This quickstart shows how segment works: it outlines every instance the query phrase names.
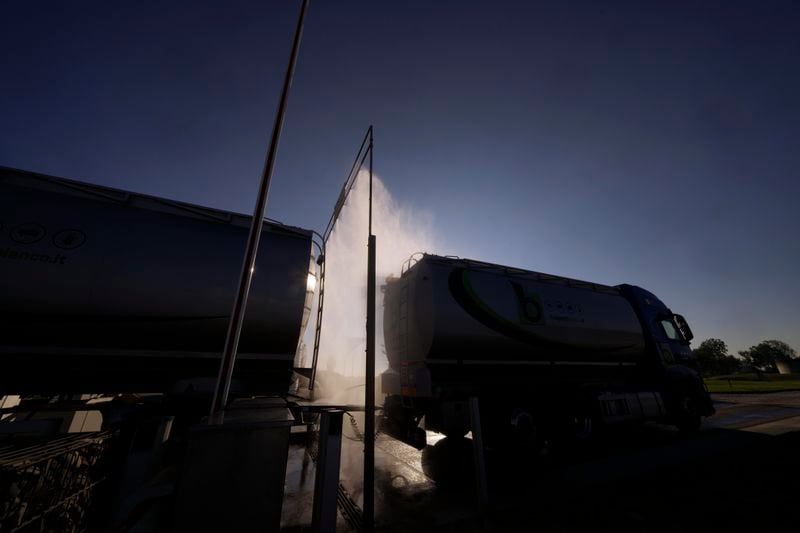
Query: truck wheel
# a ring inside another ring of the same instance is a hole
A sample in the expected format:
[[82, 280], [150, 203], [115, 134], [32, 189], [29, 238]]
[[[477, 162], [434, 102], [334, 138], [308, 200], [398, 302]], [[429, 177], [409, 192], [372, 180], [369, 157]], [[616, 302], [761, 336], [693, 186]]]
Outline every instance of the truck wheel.
[[512, 430], [509, 439], [511, 448], [509, 458], [515, 458], [516, 464], [522, 468], [539, 468], [545, 465], [552, 457], [552, 442], [549, 436], [550, 432], [527, 411], [516, 409], [512, 415], [511, 426]]
[[539, 439], [539, 434], [540, 430], [535, 422], [534, 417], [528, 412], [521, 409], [516, 409], [512, 412], [511, 419], [511, 426], [512, 432], [511, 437], [516, 442], [528, 446], [533, 446]]
[[558, 420], [555, 428], [551, 450], [559, 458], [570, 457], [577, 454], [581, 455], [588, 447], [593, 440], [594, 432], [594, 420], [590, 415], [582, 414], [576, 414], [571, 416], [564, 416]]
[[680, 397], [678, 403], [678, 411], [675, 426], [683, 433], [693, 433], [699, 430], [702, 423], [702, 419], [699, 411], [697, 399], [695, 395], [687, 392]]
[[464, 438], [451, 439], [444, 438], [432, 446], [427, 446], [421, 453], [421, 465], [424, 473], [435, 482], [442, 486], [451, 486], [458, 487], [470, 483], [474, 467], [472, 445], [472, 441]]
[[591, 416], [585, 415], [572, 417], [571, 425], [573, 438], [577, 441], [584, 442], [591, 438], [593, 434], [593, 421]]

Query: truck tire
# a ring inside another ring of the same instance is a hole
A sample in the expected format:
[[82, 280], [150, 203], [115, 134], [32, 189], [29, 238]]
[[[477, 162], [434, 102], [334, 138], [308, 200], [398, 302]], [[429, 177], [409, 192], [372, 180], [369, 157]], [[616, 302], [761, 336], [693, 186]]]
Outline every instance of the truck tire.
[[697, 432], [700, 428], [702, 423], [702, 418], [700, 414], [698, 400], [695, 394], [688, 392], [684, 392], [679, 396], [675, 424], [679, 431], [686, 434]]
[[427, 446], [421, 453], [421, 464], [423, 472], [438, 485], [459, 487], [467, 485], [473, 481], [474, 470], [473, 453], [472, 448], [473, 444], [471, 440], [464, 438], [444, 438], [432, 446]]
[[570, 425], [572, 439], [578, 442], [586, 442], [592, 437], [594, 428], [593, 418], [589, 415], [579, 415], [572, 417]]

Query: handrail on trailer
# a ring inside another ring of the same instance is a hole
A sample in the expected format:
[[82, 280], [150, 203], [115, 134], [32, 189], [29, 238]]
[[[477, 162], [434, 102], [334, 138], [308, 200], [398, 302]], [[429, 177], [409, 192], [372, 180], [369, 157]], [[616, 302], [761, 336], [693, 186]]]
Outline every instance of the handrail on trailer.
[[526, 278], [545, 283], [589, 290], [596, 292], [611, 294], [620, 294], [617, 287], [544, 273], [496, 264], [455, 256], [441, 256], [419, 252], [415, 252], [403, 264], [403, 275], [424, 258], [429, 258], [433, 261], [443, 262], [442, 260], [458, 261], [468, 268], [474, 270]]

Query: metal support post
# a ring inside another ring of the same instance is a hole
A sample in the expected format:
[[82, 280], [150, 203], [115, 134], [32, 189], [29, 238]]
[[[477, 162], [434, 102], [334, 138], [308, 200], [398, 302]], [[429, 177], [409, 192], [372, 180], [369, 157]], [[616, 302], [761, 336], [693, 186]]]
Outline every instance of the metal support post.
[[480, 415], [480, 405], [477, 397], [471, 397], [469, 403], [473, 445], [473, 454], [477, 487], [478, 498], [482, 513], [485, 513], [489, 503], [488, 487], [486, 471], [485, 452]]
[[278, 109], [273, 128], [272, 135], [265, 162], [245, 250], [241, 273], [227, 332], [223, 353], [209, 417], [209, 424], [221, 424], [223, 412], [227, 403], [246, 307], [257, 255], [271, 180], [290, 90], [301, 40], [305, 15], [309, 0], [303, 0], [299, 16], [288, 66], [286, 72]]
[[372, 233], [373, 166], [373, 140], [372, 125], [369, 129], [369, 217], [367, 301], [367, 310], [365, 398], [364, 465], [364, 495], [363, 499], [364, 507], [364, 528], [367, 533], [374, 531], [374, 455], [375, 433], [375, 361], [376, 297], [376, 237]]
[[376, 239], [374, 235], [370, 235], [368, 253], [369, 257], [368, 290], [367, 350], [366, 373], [365, 423], [364, 440], [364, 526], [366, 531], [372, 531], [374, 527], [374, 451], [375, 429], [375, 280], [376, 276], [375, 265]]
[[321, 414], [319, 438], [320, 439], [315, 482], [312, 521], [312, 531], [316, 533], [324, 533], [336, 531], [337, 507], [337, 497], [339, 482], [343, 413], [340, 409], [325, 409]]

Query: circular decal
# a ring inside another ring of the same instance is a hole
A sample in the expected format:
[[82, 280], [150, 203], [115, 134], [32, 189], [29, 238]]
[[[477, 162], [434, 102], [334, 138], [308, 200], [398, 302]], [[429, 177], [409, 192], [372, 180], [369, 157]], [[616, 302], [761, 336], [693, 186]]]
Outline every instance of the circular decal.
[[538, 302], [528, 297], [523, 297], [522, 311], [528, 321], [533, 322], [540, 322], [542, 317]]
[[53, 244], [59, 248], [67, 250], [74, 249], [82, 245], [86, 241], [86, 236], [82, 231], [71, 229], [67, 229], [58, 232], [54, 235], [52, 240]]
[[45, 236], [46, 232], [45, 228], [38, 224], [29, 223], [27, 224], [20, 224], [11, 229], [10, 234], [11, 239], [22, 244], [31, 244], [39, 241]]

